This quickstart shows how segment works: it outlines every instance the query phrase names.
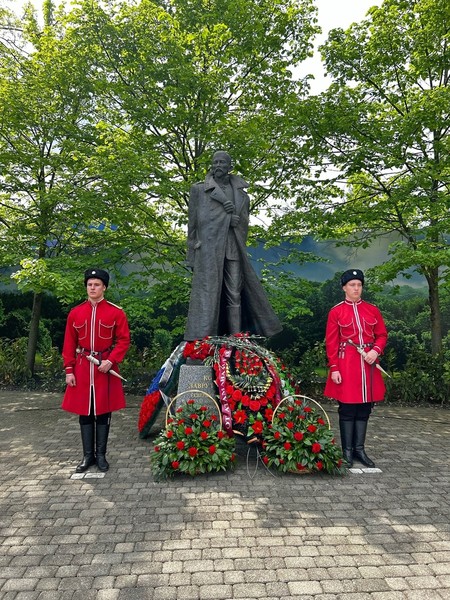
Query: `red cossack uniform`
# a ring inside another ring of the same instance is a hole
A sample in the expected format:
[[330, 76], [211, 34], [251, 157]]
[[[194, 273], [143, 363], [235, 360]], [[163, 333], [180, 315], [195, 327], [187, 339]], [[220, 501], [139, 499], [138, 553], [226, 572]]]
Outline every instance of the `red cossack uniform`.
[[67, 386], [62, 405], [63, 410], [81, 415], [90, 415], [91, 394], [92, 396], [95, 416], [125, 408], [126, 404], [121, 380], [113, 375], [100, 372], [97, 367], [85, 357], [93, 352], [95, 358], [101, 360], [109, 359], [112, 363], [112, 369], [118, 372], [118, 365], [123, 359], [130, 345], [130, 335], [126, 315], [121, 308], [104, 299], [95, 304], [88, 300], [72, 309], [68, 315], [63, 348], [63, 358], [66, 374], [74, 373], [76, 380], [76, 387]]
[[[349, 344], [349, 340], [367, 352], [374, 349], [379, 355], [383, 353], [387, 340], [387, 331], [379, 309], [375, 306], [363, 300], [356, 302], [345, 300], [330, 310], [326, 329], [326, 351], [330, 370], [324, 391], [324, 395], [344, 403], [362, 403], [383, 401], [385, 392], [385, 385], [380, 370], [374, 366], [366, 363], [355, 347]], [[333, 383], [330, 373], [340, 371], [342, 380], [340, 384]]]

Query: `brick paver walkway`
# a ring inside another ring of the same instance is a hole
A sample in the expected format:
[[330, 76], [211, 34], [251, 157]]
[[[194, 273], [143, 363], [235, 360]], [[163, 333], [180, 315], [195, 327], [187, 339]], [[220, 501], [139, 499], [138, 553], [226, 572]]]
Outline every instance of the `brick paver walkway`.
[[[113, 415], [108, 458], [112, 468], [100, 478], [93, 467], [90, 478], [72, 479], [74, 468], [81, 455], [77, 418], [61, 411], [59, 394], [0, 392], [0, 448], [2, 460], [0, 495], [0, 598], [6, 600], [133, 600], [288, 600], [435, 600], [450, 599], [450, 411], [440, 409], [379, 407], [371, 418], [367, 449], [382, 473], [350, 473], [342, 478], [323, 475], [289, 475], [275, 478], [261, 466], [251, 479], [243, 455], [235, 472], [192, 478], [184, 477], [161, 483], [154, 482], [149, 467], [149, 443], [138, 439], [136, 424], [141, 398], [129, 397], [129, 409]], [[328, 412], [336, 429], [335, 409]]]

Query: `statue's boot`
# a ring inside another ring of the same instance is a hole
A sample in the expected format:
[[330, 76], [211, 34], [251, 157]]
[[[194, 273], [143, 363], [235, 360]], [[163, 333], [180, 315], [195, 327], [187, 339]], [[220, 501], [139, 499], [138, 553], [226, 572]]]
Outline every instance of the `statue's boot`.
[[241, 305], [232, 305], [227, 307], [226, 312], [227, 315], [228, 333], [232, 335], [241, 332]]
[[354, 439], [354, 458], [367, 467], [374, 468], [375, 464], [367, 455], [364, 448], [367, 428], [368, 420], [355, 420]]
[[341, 442], [342, 449], [345, 466], [350, 469], [353, 465], [353, 444], [355, 420], [344, 420], [340, 419], [339, 422]]
[[83, 450], [83, 458], [81, 462], [77, 465], [76, 469], [76, 473], [81, 473], [85, 472], [88, 468], [96, 463], [94, 451], [94, 422], [80, 425], [81, 435]]

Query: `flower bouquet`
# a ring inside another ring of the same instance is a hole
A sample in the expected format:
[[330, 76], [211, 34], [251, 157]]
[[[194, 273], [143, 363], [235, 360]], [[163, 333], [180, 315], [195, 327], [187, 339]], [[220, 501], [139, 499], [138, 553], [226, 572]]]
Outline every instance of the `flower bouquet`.
[[[342, 473], [342, 452], [335, 442], [326, 413], [318, 403], [308, 397], [291, 395], [281, 401], [274, 412], [271, 423], [266, 423], [264, 430], [261, 456], [264, 463], [269, 467], [273, 467], [280, 471], [297, 473], [324, 472], [336, 474]], [[307, 402], [314, 402], [323, 412], [323, 416], [317, 409], [310, 406]]]
[[211, 413], [211, 408], [192, 399], [187, 400], [172, 413], [172, 407], [180, 396], [176, 396], [167, 409], [166, 420], [166, 426], [156, 439], [153, 451], [150, 457], [152, 470], [156, 479], [162, 479], [171, 477], [178, 473], [194, 475], [225, 470], [234, 467], [235, 455], [235, 440], [221, 429], [221, 417]]

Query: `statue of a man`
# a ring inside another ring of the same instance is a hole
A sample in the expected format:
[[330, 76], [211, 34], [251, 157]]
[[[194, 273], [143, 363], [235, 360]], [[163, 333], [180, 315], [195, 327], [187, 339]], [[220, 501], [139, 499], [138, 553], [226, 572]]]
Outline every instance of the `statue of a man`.
[[232, 160], [227, 152], [219, 151], [214, 154], [211, 168], [204, 182], [191, 186], [189, 208], [187, 264], [194, 269], [187, 325], [184, 338], [189, 341], [213, 335], [223, 335], [247, 332], [268, 337], [280, 332], [282, 327], [272, 309], [260, 282], [250, 263], [246, 249], [249, 220], [249, 197], [246, 191], [248, 185], [241, 177], [231, 174]]

